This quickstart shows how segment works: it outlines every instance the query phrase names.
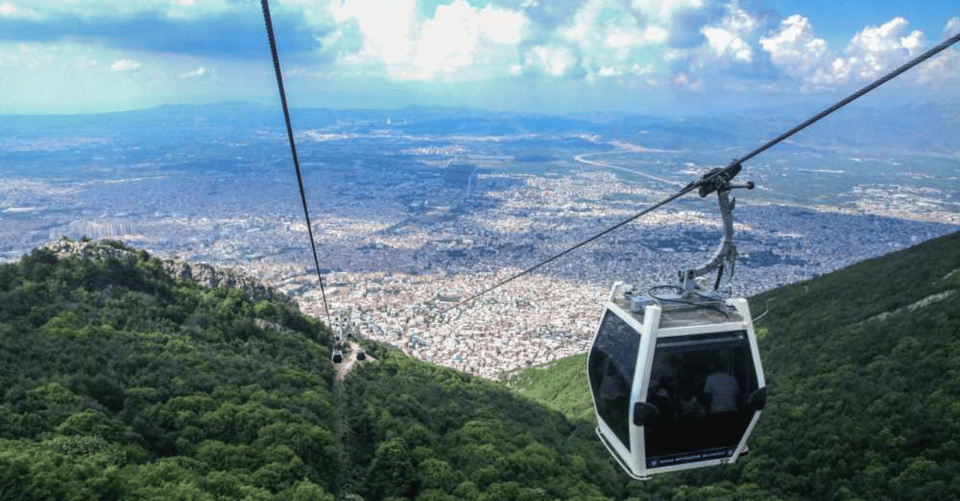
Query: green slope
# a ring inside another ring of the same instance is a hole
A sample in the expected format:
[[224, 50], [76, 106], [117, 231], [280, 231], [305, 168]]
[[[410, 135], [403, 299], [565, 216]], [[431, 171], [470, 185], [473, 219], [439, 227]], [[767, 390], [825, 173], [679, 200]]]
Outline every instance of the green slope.
[[586, 378], [586, 354], [580, 354], [512, 372], [503, 379], [503, 384], [526, 397], [530, 398], [566, 415], [570, 419], [575, 421], [586, 420], [595, 422], [595, 415]]
[[[756, 324], [771, 395], [754, 436], [750, 455], [733, 468], [738, 482], [756, 484], [766, 495], [814, 499], [960, 499], [960, 477], [954, 475], [960, 464], [960, 275], [960, 232], [814, 279], [765, 293], [751, 299], [754, 310], [763, 311], [769, 303], [770, 313]], [[584, 360], [582, 355], [523, 370], [505, 381], [508, 386], [574, 419], [592, 418], [590, 397], [583, 372]], [[728, 478], [730, 473], [701, 472], [705, 480]]]
[[336, 415], [332, 404], [333, 370], [328, 361], [329, 330], [281, 301], [246, 298], [240, 289], [205, 289], [195, 282], [172, 278], [159, 260], [111, 241], [59, 258], [51, 249], [36, 250], [19, 262], [0, 266], [0, 499], [331, 499], [341, 465], [334, 430]]
[[960, 424], [960, 235], [954, 235], [814, 280], [768, 293], [752, 300], [758, 310], [772, 297], [770, 314], [759, 323], [771, 396], [747, 457], [735, 465], [658, 477], [647, 483], [628, 481], [593, 434], [582, 356], [509, 379], [510, 387], [409, 358], [385, 345], [365, 341], [365, 348], [378, 362], [360, 363], [342, 383], [335, 381], [327, 328], [259, 287], [209, 288], [171, 274], [161, 261], [115, 243], [100, 243], [63, 256], [39, 249], [17, 263], [0, 265], [0, 499], [469, 499], [681, 499], [960, 499], [960, 482], [956, 478]]
[[16, 263], [0, 265], [0, 499], [35, 500], [62, 499], [211, 499], [304, 500], [413, 498], [420, 499], [604, 499], [625, 497], [629, 489], [587, 427], [573, 425], [561, 414], [519, 397], [489, 381], [420, 362], [372, 343], [366, 347], [379, 362], [361, 363], [343, 383], [336, 382], [330, 356], [331, 331], [270, 292], [238, 279], [222, 280], [204, 271], [208, 283], [232, 283], [242, 288], [209, 288], [181, 278], [183, 270], [114, 241], [94, 244], [60, 243], [58, 251], [40, 248]]

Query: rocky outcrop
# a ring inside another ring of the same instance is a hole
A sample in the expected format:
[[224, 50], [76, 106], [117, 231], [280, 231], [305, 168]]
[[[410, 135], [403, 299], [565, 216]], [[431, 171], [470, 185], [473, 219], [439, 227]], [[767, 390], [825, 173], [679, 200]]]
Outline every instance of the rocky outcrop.
[[254, 302], [269, 299], [292, 305], [296, 303], [287, 295], [273, 288], [264, 285], [254, 278], [243, 274], [237, 271], [220, 269], [204, 263], [190, 263], [179, 260], [164, 261], [164, 269], [173, 276], [179, 279], [195, 281], [205, 287], [210, 288], [222, 287], [241, 290], [244, 296]]
[[[207, 288], [221, 287], [240, 290], [245, 298], [254, 302], [265, 300], [275, 300], [285, 304], [296, 305], [295, 301], [289, 296], [272, 287], [265, 286], [256, 279], [235, 270], [220, 269], [208, 264], [187, 262], [182, 260], [168, 260], [161, 260], [164, 270], [176, 279], [193, 281]], [[43, 246], [54, 251], [61, 258], [71, 255], [75, 255], [83, 259], [99, 259], [115, 258], [127, 264], [135, 265], [137, 261], [149, 258], [149, 254], [129, 247], [119, 242], [110, 240], [90, 241], [74, 241], [67, 239], [62, 239]]]

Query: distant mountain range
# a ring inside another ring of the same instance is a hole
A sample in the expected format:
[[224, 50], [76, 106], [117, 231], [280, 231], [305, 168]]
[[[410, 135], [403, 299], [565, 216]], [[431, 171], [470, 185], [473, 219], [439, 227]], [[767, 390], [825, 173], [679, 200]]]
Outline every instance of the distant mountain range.
[[[359, 110], [295, 109], [291, 112], [295, 130], [318, 129], [352, 133], [392, 132], [419, 135], [482, 135], [505, 136], [525, 134], [545, 135], [598, 134], [607, 139], [635, 141], [650, 147], [673, 149], [694, 149], [749, 148], [784, 132], [816, 112], [785, 106], [706, 116], [664, 117], [604, 113], [572, 116], [498, 112], [459, 108], [413, 107], [394, 110]], [[918, 153], [960, 157], [960, 102], [922, 103], [883, 108], [853, 103], [797, 135], [793, 140], [796, 145], [823, 150], [839, 149], [871, 152]], [[225, 103], [209, 105], [174, 105], [134, 111], [86, 115], [37, 115], [0, 117], [0, 137], [21, 138], [84, 134], [117, 137], [136, 132], [149, 131], [165, 135], [204, 130], [243, 131], [271, 129], [281, 133], [283, 125], [281, 108], [244, 103]]]

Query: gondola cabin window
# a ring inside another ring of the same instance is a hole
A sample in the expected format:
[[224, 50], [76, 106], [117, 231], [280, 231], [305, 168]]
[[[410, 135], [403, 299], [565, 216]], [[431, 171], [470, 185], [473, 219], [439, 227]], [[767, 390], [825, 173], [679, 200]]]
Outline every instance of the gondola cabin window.
[[755, 413], [748, 405], [748, 397], [757, 390], [757, 378], [745, 330], [701, 335], [670, 337], [657, 340], [646, 401], [658, 408], [659, 416], [645, 424], [644, 436], [647, 468], [654, 468], [719, 458], [728, 459], [732, 457]]
[[615, 314], [608, 311], [603, 319], [588, 360], [590, 379], [595, 400], [597, 413], [618, 439], [622, 447], [629, 449], [629, 413], [640, 335], [636, 330]]

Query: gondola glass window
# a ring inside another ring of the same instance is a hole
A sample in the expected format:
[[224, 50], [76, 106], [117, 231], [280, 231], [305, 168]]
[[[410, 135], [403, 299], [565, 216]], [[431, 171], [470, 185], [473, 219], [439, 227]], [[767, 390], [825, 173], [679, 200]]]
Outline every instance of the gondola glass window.
[[607, 311], [603, 319], [592, 349], [589, 355], [588, 367], [597, 413], [629, 450], [629, 409], [640, 338], [639, 333], [611, 311]]
[[646, 401], [658, 407], [660, 417], [646, 424], [644, 436], [646, 468], [656, 468], [715, 459], [730, 458], [746, 432], [755, 413], [748, 403], [748, 399], [757, 389], [757, 376], [746, 331], [732, 331], [699, 335], [667, 337], [657, 339]]

